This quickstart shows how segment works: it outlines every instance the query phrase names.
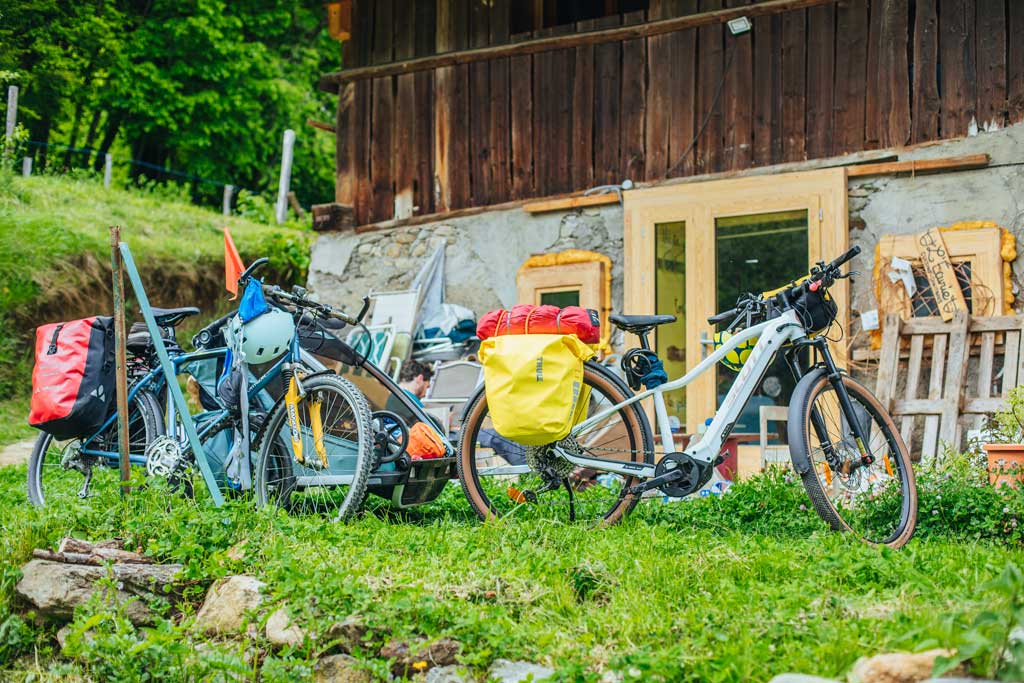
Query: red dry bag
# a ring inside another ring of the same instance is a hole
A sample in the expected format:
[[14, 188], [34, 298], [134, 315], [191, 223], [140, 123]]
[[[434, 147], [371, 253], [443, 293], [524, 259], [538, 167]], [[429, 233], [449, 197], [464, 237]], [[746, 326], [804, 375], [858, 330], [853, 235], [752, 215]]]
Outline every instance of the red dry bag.
[[514, 307], [509, 311], [502, 309], [491, 311], [480, 318], [477, 328], [478, 339], [484, 340], [490, 337], [511, 334], [575, 334], [583, 343], [594, 344], [600, 342], [600, 320], [596, 311], [575, 306], [561, 308], [550, 305], [533, 305], [521, 304]]
[[112, 317], [93, 317], [69, 322], [44, 325], [37, 328], [29, 424], [61, 440], [89, 437], [101, 427], [114, 400], [115, 387], [113, 321]]

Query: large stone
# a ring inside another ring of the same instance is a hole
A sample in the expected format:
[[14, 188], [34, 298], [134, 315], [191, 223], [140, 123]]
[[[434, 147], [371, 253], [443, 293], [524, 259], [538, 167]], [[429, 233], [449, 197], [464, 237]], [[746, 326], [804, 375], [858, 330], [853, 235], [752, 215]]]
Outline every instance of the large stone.
[[349, 655], [340, 654], [320, 658], [314, 666], [314, 683], [372, 683], [372, 677], [369, 671], [358, 667], [357, 661]]
[[445, 666], [455, 664], [456, 658], [461, 650], [461, 643], [449, 638], [442, 638], [432, 642], [428, 642], [424, 639], [419, 639], [412, 642], [404, 641], [390, 641], [382, 647], [379, 653], [381, 657], [392, 661], [392, 673], [397, 677], [407, 676], [425, 671], [438, 666]]
[[252, 576], [238, 575], [224, 578], [217, 582], [210, 588], [200, 609], [195, 618], [195, 627], [202, 632], [213, 635], [234, 635], [238, 633], [250, 614], [258, 609], [262, 603], [261, 590], [264, 584]]
[[[954, 653], [950, 650], [934, 649], [919, 653], [890, 653], [878, 655], [868, 658], [862, 658], [855, 663], [848, 677], [851, 683], [919, 683], [931, 677], [936, 659], [941, 656], [951, 657]], [[957, 671], [951, 674], [957, 676]]]
[[267, 638], [271, 644], [282, 647], [288, 646], [297, 647], [301, 645], [305, 638], [305, 634], [301, 628], [291, 620], [286, 609], [282, 607], [277, 610], [268, 618], [265, 629]]
[[526, 683], [530, 681], [536, 683], [549, 679], [555, 674], [554, 670], [543, 666], [527, 662], [497, 659], [492, 664], [488, 672], [487, 680], [496, 683]]
[[113, 564], [108, 567], [65, 563], [33, 559], [22, 568], [23, 577], [16, 587], [16, 594], [33, 605], [42, 616], [57, 619], [70, 619], [76, 606], [86, 603], [97, 592], [106, 592], [108, 588], [97, 586], [99, 580], [109, 577], [113, 578], [117, 587], [114, 597], [118, 604], [124, 604], [126, 616], [135, 624], [149, 624], [154, 617], [146, 603], [156, 598], [170, 599], [173, 603], [180, 595], [180, 586], [174, 583], [182, 565], [134, 564]]
[[423, 683], [474, 683], [475, 679], [466, 667], [452, 664], [454, 665], [441, 666], [429, 669], [423, 679]]

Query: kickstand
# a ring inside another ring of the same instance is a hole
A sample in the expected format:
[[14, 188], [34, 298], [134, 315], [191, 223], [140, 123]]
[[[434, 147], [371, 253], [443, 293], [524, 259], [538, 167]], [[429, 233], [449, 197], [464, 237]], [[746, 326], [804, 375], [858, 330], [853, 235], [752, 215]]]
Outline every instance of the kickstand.
[[574, 492], [568, 476], [562, 480], [568, 494], [569, 502], [569, 520], [571, 523], [576, 521], [575, 509]]

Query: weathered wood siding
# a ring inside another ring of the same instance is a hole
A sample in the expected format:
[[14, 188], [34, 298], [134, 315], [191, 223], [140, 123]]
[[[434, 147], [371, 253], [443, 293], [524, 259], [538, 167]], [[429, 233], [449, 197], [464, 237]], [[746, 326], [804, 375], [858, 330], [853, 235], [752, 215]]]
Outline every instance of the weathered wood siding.
[[[850, 0], [836, 5], [755, 18], [753, 32], [734, 39], [723, 26], [704, 27], [651, 38], [552, 51], [346, 85], [340, 91], [337, 127], [337, 202], [354, 205], [359, 224], [584, 189], [594, 185], [717, 172], [961, 136], [971, 125], [1001, 127], [1024, 119], [1024, 0]], [[755, 4], [753, 0], [649, 0], [651, 9], [522, 35], [509, 35], [509, 6], [518, 0], [355, 0], [353, 40], [344, 46], [344, 66], [359, 66], [440, 52], [671, 17], [725, 7]]]

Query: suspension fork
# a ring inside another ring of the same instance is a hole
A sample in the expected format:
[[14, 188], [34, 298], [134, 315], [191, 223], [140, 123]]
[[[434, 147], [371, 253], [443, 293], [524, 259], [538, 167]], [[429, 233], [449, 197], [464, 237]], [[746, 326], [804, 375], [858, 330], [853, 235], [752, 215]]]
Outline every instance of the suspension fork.
[[[816, 407], [812, 406], [810, 417], [812, 426], [824, 452], [827, 461], [831, 467], [838, 471], [841, 464], [837, 456], [837, 450], [828, 435], [827, 425]], [[828, 353], [827, 344], [821, 344], [819, 340], [813, 339], [799, 345], [785, 354], [786, 360], [797, 382], [803, 377], [804, 371], [799, 358], [799, 352], [801, 348], [816, 349], [820, 352]], [[828, 355], [826, 365], [830, 374], [838, 372], [830, 355]], [[827, 478], [831, 484], [831, 475], [826, 471]], [[845, 394], [845, 385], [843, 389]]]
[[825, 341], [819, 339], [819, 351], [828, 372], [827, 377], [837, 396], [842, 412], [846, 419], [853, 434], [860, 458], [843, 474], [848, 474], [859, 467], [871, 465], [876, 458], [867, 449], [868, 440], [846, 387], [842, 380], [840, 369], [836, 366]]

